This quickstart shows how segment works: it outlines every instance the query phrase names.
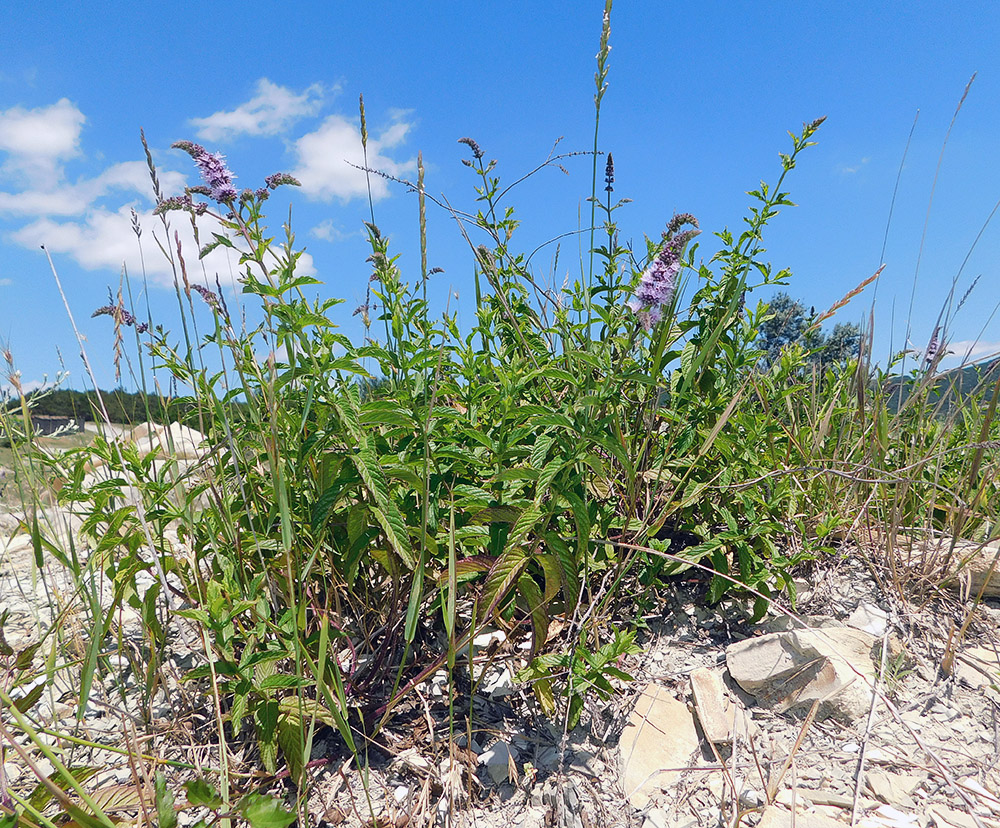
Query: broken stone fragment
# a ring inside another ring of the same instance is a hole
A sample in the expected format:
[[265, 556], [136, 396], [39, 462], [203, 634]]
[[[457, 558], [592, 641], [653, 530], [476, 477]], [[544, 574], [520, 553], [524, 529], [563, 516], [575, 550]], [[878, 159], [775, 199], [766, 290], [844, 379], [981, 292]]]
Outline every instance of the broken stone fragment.
[[848, 626], [871, 634], [878, 637], [882, 636], [888, 628], [888, 614], [880, 608], [874, 605], [861, 602], [846, 621]]
[[795, 828], [844, 828], [844, 823], [836, 819], [816, 813], [798, 812], [793, 816], [791, 812], [773, 805], [765, 809], [758, 824], [757, 828]]
[[983, 597], [992, 598], [1000, 597], [1000, 540], [985, 544], [962, 538], [954, 540], [948, 537], [939, 537], [928, 539], [915, 539], [901, 534], [897, 539], [900, 557], [908, 565], [919, 564], [926, 569], [940, 571], [948, 564], [943, 576], [935, 576], [943, 586], [957, 592], [967, 591], [973, 598], [982, 592]]
[[700, 745], [692, 715], [685, 704], [675, 699], [666, 689], [655, 684], [649, 684], [642, 691], [619, 740], [622, 785], [627, 799], [637, 809], [644, 809], [649, 803], [651, 796], [662, 789], [670, 788], [691, 765], [692, 758]]
[[731, 677], [761, 704], [783, 712], [799, 706], [811, 706], [814, 701], [820, 701], [819, 716], [854, 721], [867, 714], [872, 702], [875, 673], [871, 652], [876, 640], [874, 636], [856, 629], [831, 627], [814, 630], [799, 630], [769, 634], [730, 645], [726, 651], [726, 661]]
[[884, 803], [913, 810], [917, 809], [917, 804], [911, 795], [919, 787], [923, 780], [921, 776], [899, 774], [887, 771], [869, 771], [865, 777], [865, 785], [871, 793]]
[[744, 738], [756, 730], [747, 712], [740, 704], [734, 703], [726, 691], [720, 671], [706, 668], [696, 668], [690, 675], [691, 688], [698, 720], [705, 738], [714, 744], [732, 744], [735, 734]]

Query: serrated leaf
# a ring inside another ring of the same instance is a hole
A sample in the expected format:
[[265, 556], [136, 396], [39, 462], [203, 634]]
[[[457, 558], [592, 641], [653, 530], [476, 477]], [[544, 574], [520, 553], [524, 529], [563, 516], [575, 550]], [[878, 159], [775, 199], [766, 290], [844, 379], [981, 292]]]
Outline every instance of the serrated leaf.
[[391, 504], [386, 511], [376, 507], [372, 511], [377, 521], [382, 528], [393, 549], [400, 558], [407, 569], [411, 570], [416, 566], [417, 560], [413, 552], [406, 542], [406, 529], [400, 514]]
[[544, 645], [547, 639], [548, 626], [549, 622], [546, 604], [543, 598], [542, 593], [537, 584], [529, 573], [522, 573], [518, 580], [518, 590], [526, 601], [531, 619], [533, 631], [532, 646], [530, 655], [534, 656]]
[[532, 682], [532, 688], [536, 698], [546, 716], [551, 717], [555, 716], [556, 708], [551, 680], [547, 678], [539, 678]]
[[506, 549], [492, 569], [483, 588], [483, 598], [480, 615], [481, 619], [490, 619], [496, 610], [518, 578], [529, 559], [523, 550], [518, 547]]
[[167, 787], [163, 774], [157, 773], [155, 777], [155, 804], [159, 828], [176, 828], [178, 818], [174, 807], [175, 799], [174, 795]]
[[224, 803], [218, 791], [204, 778], [200, 777], [185, 781], [184, 786], [189, 804], [193, 806], [202, 806], [214, 811], [221, 808]]
[[416, 557], [410, 546], [406, 526], [398, 509], [390, 499], [388, 485], [385, 476], [372, 451], [367, 448], [361, 448], [351, 459], [369, 492], [377, 505], [372, 511], [382, 529], [390, 545], [408, 569], [412, 570], [416, 564]]
[[23, 697], [19, 698], [14, 701], [14, 707], [20, 712], [24, 713], [31, 709], [38, 701], [41, 697], [45, 689], [46, 685], [44, 682], [35, 686], [27, 693]]
[[286, 761], [291, 779], [295, 784], [299, 783], [304, 764], [302, 755], [304, 744], [302, 727], [284, 715], [278, 722], [277, 731], [277, 742]]
[[404, 409], [395, 402], [390, 400], [376, 400], [363, 404], [360, 411], [359, 421], [362, 426], [369, 425], [378, 425], [401, 426], [409, 428], [415, 428], [412, 413]]
[[553, 532], [544, 534], [544, 540], [547, 548], [555, 553], [561, 569], [563, 592], [567, 615], [571, 615], [575, 609], [580, 596], [580, 589], [579, 570], [577, 560], [569, 545], [557, 534]]
[[212, 620], [208, 612], [202, 609], [191, 608], [189, 609], [179, 609], [174, 612], [180, 616], [191, 620], [196, 621], [205, 626], [211, 626]]
[[574, 424], [572, 420], [562, 413], [551, 411], [547, 411], [536, 416], [531, 419], [531, 425], [540, 428], [548, 426], [552, 426], [574, 431]]
[[552, 484], [555, 478], [563, 468], [568, 464], [564, 458], [558, 457], [549, 462], [539, 473], [536, 488], [535, 503], [536, 507], [540, 507], [542, 503], [550, 498]]
[[231, 727], [234, 733], [238, 732], [242, 726], [243, 719], [246, 715], [248, 702], [248, 694], [245, 692], [238, 692], [234, 694], [231, 708], [229, 712]]
[[240, 804], [239, 810], [252, 828], [286, 828], [296, 820], [296, 814], [288, 810], [282, 802], [268, 795], [253, 793], [245, 798]]
[[[39, 783], [31, 792], [28, 801], [32, 808], [39, 810], [43, 809], [56, 795], [46, 786]], [[98, 772], [99, 768], [87, 765], [67, 768], [75, 781], [81, 783], [91, 778]], [[49, 781], [55, 784], [61, 791], [65, 791], [70, 784], [58, 770], [51, 773], [48, 777]], [[65, 796], [60, 795], [59, 800], [65, 804]]]
[[301, 727], [303, 716], [323, 723], [331, 727], [339, 727], [338, 720], [331, 711], [317, 700], [308, 698], [287, 697], [279, 701], [279, 708], [281, 717]]
[[119, 811], [138, 809], [141, 804], [149, 799], [149, 791], [147, 786], [138, 787], [134, 784], [115, 784], [99, 788], [90, 795], [92, 800], [101, 813], [111, 813]]
[[260, 681], [258, 687], [261, 690], [300, 688], [312, 684], [307, 678], [290, 675], [278, 674], [269, 676]]
[[541, 517], [541, 511], [535, 507], [529, 507], [523, 511], [512, 528], [508, 536], [504, 551], [490, 573], [484, 586], [482, 618], [486, 618], [491, 616], [517, 579], [529, 560], [522, 546], [525, 539], [532, 531]]
[[492, 453], [496, 453], [496, 447], [493, 441], [490, 440], [488, 436], [478, 430], [469, 428], [461, 428], [459, 433], [486, 448]]
[[515, 523], [523, 510], [514, 507], [504, 506], [498, 507], [490, 507], [476, 513], [472, 518], [472, 522], [476, 524], [503, 523]]
[[277, 728], [279, 713], [278, 703], [273, 700], [269, 700], [257, 706], [254, 723], [261, 757], [261, 761], [268, 773], [273, 774], [277, 771]]
[[314, 533], [326, 522], [330, 512], [343, 490], [342, 486], [335, 484], [326, 489], [317, 500], [313, 508], [311, 525]]
[[559, 560], [558, 556], [554, 554], [543, 554], [535, 556], [535, 559], [541, 567], [545, 576], [543, 601], [546, 605], [557, 595], [563, 585], [562, 567]]
[[529, 457], [529, 461], [535, 469], [542, 469], [545, 464], [545, 460], [549, 450], [556, 439], [549, 435], [543, 435], [536, 440]]
[[349, 542], [352, 546], [360, 537], [365, 528], [368, 526], [368, 506], [364, 503], [358, 503], [351, 507], [348, 513], [347, 524]]
[[586, 558], [591, 532], [591, 520], [586, 503], [574, 493], [566, 491], [560, 495], [569, 502], [576, 528], [577, 542], [577, 559], [582, 561]]

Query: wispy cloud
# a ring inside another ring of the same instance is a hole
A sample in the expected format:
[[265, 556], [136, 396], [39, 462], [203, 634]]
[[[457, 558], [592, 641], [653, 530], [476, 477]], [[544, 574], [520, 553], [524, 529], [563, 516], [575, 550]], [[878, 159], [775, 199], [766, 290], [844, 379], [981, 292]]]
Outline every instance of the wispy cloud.
[[[176, 249], [174, 230], [179, 234], [189, 279], [194, 282], [212, 285], [217, 275], [223, 284], [230, 284], [241, 275], [237, 252], [219, 247], [199, 261], [198, 252], [189, 221], [173, 222], [169, 239], [165, 237], [160, 220], [147, 211], [139, 215], [146, 255], [141, 258], [138, 244], [133, 230], [130, 206], [126, 205], [115, 211], [103, 208], [91, 209], [83, 220], [59, 222], [47, 217], [40, 218], [11, 234], [12, 239], [23, 246], [36, 249], [43, 243], [52, 254], [68, 255], [84, 269], [118, 272], [124, 265], [135, 278], [144, 272], [154, 282], [167, 286], [174, 283], [174, 269], [149, 236], [154, 236], [165, 249], [173, 253]], [[316, 272], [311, 254], [303, 253], [296, 266], [296, 271], [308, 276]], [[207, 238], [215, 228], [203, 224], [201, 231]]]
[[[365, 172], [357, 167], [363, 167], [365, 161], [359, 127], [355, 122], [340, 115], [332, 115], [325, 119], [318, 129], [294, 141], [294, 150], [299, 161], [292, 173], [302, 184], [303, 191], [312, 198], [324, 200], [340, 199], [345, 202], [356, 197], [367, 197], [368, 185]], [[411, 122], [403, 120], [407, 113], [396, 112], [394, 121], [376, 137], [369, 135], [367, 158], [369, 167], [397, 176], [407, 175], [415, 170], [416, 162], [414, 158], [399, 162], [387, 154], [403, 144], [412, 126]], [[372, 196], [376, 201], [389, 194], [385, 179], [372, 175], [371, 180]]]
[[10, 286], [14, 282], [9, 278], [0, 278], [0, 287]]
[[[75, 184], [63, 183], [57, 187], [46, 189], [27, 189], [18, 193], [0, 192], [0, 213], [33, 216], [69, 216], [83, 214], [99, 199], [115, 191], [142, 196], [151, 202], [152, 195], [149, 173], [145, 162], [132, 161], [114, 164], [95, 177], [78, 180]], [[158, 171], [158, 177], [165, 192], [169, 193], [182, 192], [185, 185], [185, 177], [179, 173], [164, 169]]]
[[[60, 372], [56, 380], [51, 382], [46, 374], [41, 380], [19, 380], [19, 384], [21, 391], [25, 394], [44, 389], [51, 389], [56, 388], [63, 384], [69, 376], [69, 372]], [[4, 400], [17, 399], [19, 396], [14, 387], [10, 384], [0, 384], [0, 400]]]
[[283, 133], [297, 120], [317, 113], [322, 103], [324, 88], [319, 84], [313, 84], [298, 94], [288, 88], [275, 84], [266, 78], [261, 78], [256, 85], [256, 95], [248, 101], [229, 111], [219, 111], [207, 117], [191, 119], [191, 124], [196, 127], [198, 138], [207, 141], [224, 141], [240, 135], [269, 136]]
[[80, 135], [86, 119], [82, 112], [67, 99], [63, 98], [51, 106], [28, 109], [18, 106], [0, 112], [0, 150], [8, 155], [0, 169], [4, 177], [42, 189], [54, 188], [61, 181], [64, 161], [79, 154]]
[[861, 171], [870, 161], [870, 157], [863, 157], [859, 162], [852, 164], [844, 164], [839, 167], [840, 174], [845, 175], [852, 175]]
[[967, 362], [974, 362], [1000, 355], [1000, 341], [962, 340], [950, 342], [946, 345], [950, 353], [946, 359]]
[[319, 239], [330, 242], [334, 242], [346, 238], [349, 234], [339, 229], [334, 223], [332, 219], [326, 219], [318, 225], [314, 227], [309, 231], [312, 236]]

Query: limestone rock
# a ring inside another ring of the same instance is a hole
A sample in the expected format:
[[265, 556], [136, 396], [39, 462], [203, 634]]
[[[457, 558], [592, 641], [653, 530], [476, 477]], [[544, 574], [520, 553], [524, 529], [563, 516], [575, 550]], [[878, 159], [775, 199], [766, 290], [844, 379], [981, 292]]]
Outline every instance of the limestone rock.
[[866, 603], [860, 603], [846, 622], [848, 626], [871, 634], [880, 638], [885, 633], [888, 627], [888, 614], [879, 607]]
[[644, 688], [620, 738], [619, 745], [623, 789], [630, 803], [639, 810], [645, 808], [652, 794], [675, 783], [683, 771], [690, 767], [692, 757], [698, 749], [699, 741], [693, 718], [686, 705], [678, 701], [665, 689], [655, 684], [649, 684]]
[[966, 539], [958, 539], [952, 550], [952, 539], [947, 537], [918, 540], [901, 535], [898, 539], [901, 553], [908, 562], [919, 561], [929, 566], [943, 568], [947, 560], [948, 566], [941, 584], [957, 592], [968, 588], [970, 596], [976, 597], [982, 589], [983, 596], [989, 598], [1000, 597], [1000, 541], [984, 544]]
[[[928, 809], [928, 813], [932, 818], [933, 824], [940, 828], [978, 828], [977, 820], [968, 813], [940, 804], [933, 804]], [[996, 825], [992, 820], [979, 821], [986, 825]]]
[[765, 809], [758, 824], [758, 828], [792, 828], [793, 824], [795, 828], [844, 828], [844, 823], [830, 817], [816, 813], [802, 812], [797, 812], [793, 823], [792, 812], [773, 805]]
[[731, 744], [736, 733], [744, 735], [756, 729], [742, 705], [734, 703], [727, 693], [719, 671], [699, 668], [691, 672], [690, 678], [692, 694], [698, 719], [706, 739], [715, 744]]
[[516, 768], [517, 750], [504, 741], [498, 741], [490, 748], [478, 756], [479, 765], [484, 765], [493, 782], [497, 784], [507, 781], [513, 769], [513, 777], [516, 778], [517, 773]]
[[917, 808], [917, 804], [911, 795], [924, 779], [919, 776], [904, 775], [886, 771], [869, 771], [866, 775], [865, 781], [868, 788], [875, 796], [883, 802], [913, 810]]
[[965, 648], [958, 653], [955, 671], [957, 678], [964, 681], [974, 689], [983, 690], [993, 685], [1000, 684], [1000, 657], [994, 649], [985, 647], [975, 646]]
[[730, 645], [726, 652], [727, 666], [732, 677], [745, 691], [756, 697], [759, 703], [783, 712], [798, 706], [810, 706], [816, 699], [821, 702], [819, 714], [853, 721], [868, 713], [872, 700], [875, 669], [870, 655], [876, 639], [868, 633], [849, 628], [825, 628], [817, 630], [799, 630], [769, 634]]

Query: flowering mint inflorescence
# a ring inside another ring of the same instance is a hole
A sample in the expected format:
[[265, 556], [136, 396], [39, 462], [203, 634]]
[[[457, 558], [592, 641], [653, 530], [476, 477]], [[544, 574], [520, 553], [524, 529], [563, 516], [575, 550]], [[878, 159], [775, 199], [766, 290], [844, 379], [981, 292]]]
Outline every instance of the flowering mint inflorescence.
[[161, 201], [153, 211], [153, 215], [161, 215], [172, 210], [193, 209], [196, 215], [202, 215], [207, 209], [207, 205], [200, 203], [194, 203], [189, 195], [185, 195], [167, 198]]
[[113, 317], [117, 324], [123, 324], [129, 327], [134, 326], [139, 334], [145, 333], [150, 328], [147, 322], [137, 322], [133, 314], [123, 307], [119, 305], [107, 305], [99, 308], [92, 314], [92, 318], [103, 315], [108, 315]]
[[195, 162], [209, 190], [209, 196], [219, 203], [229, 203], [235, 200], [239, 194], [233, 183], [234, 175], [226, 165], [224, 156], [218, 153], [210, 153], [202, 146], [189, 141], [174, 142], [173, 147], [187, 152]]
[[[227, 167], [224, 156], [218, 153], [210, 153], [201, 145], [188, 141], [177, 141], [171, 147], [187, 152], [197, 164], [205, 185], [188, 188], [187, 193], [204, 195], [213, 199], [219, 203], [229, 205], [238, 200], [244, 205], [255, 198], [260, 201], [266, 200], [271, 190], [283, 185], [302, 186], [297, 179], [286, 173], [276, 173], [265, 177], [265, 187], [254, 190], [246, 189], [240, 192], [233, 183], [235, 176]], [[190, 195], [164, 200], [158, 208], [159, 212], [187, 207], [191, 207]], [[199, 215], [204, 212], [204, 206], [199, 210], [197, 204], [195, 208]]]
[[265, 184], [268, 189], [273, 190], [282, 185], [301, 186], [300, 181], [288, 174], [279, 172], [265, 177]]
[[[689, 240], [699, 233], [697, 220], [691, 214], [678, 214], [672, 218], [663, 237], [663, 243], [655, 258], [641, 276], [633, 297], [627, 303], [629, 307], [636, 315], [645, 330], [649, 330], [661, 320], [664, 307], [668, 305], [676, 291], [677, 277], [681, 268], [684, 249]], [[693, 229], [682, 232], [678, 232], [684, 224], [693, 225]]]

